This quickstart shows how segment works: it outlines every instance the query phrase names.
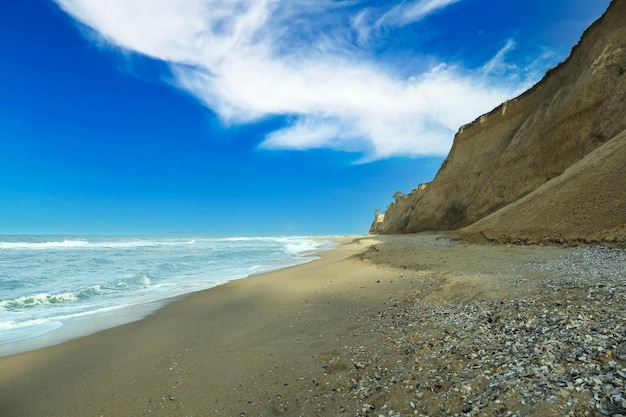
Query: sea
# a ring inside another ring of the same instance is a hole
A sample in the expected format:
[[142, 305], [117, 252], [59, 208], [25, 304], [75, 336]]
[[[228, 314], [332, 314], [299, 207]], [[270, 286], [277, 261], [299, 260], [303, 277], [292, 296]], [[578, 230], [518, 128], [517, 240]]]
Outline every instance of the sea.
[[332, 248], [335, 244], [332, 238], [301, 236], [275, 237], [142, 236], [18, 236], [0, 235], [0, 356], [35, 349], [141, 319], [176, 297], [261, 273], [301, 264], [315, 259], [314, 253]]

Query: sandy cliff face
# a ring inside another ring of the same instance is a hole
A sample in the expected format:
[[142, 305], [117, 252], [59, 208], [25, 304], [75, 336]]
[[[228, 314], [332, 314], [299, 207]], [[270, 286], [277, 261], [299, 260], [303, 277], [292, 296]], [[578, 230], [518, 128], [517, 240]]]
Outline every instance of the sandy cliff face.
[[[604, 172], [602, 166], [584, 169], [585, 176], [563, 176], [566, 171], [604, 145], [613, 141], [612, 152], [600, 158], [607, 163], [614, 157], [624, 157], [626, 136], [620, 135], [626, 128], [626, 0], [613, 0], [607, 12], [586, 31], [566, 61], [548, 72], [542, 81], [520, 96], [507, 102], [460, 129], [455, 137], [453, 147], [433, 181], [424, 189], [415, 191], [389, 205], [382, 222], [373, 222], [371, 233], [409, 233], [427, 230], [457, 230], [490, 216], [489, 225], [494, 240], [516, 240], [506, 232], [525, 230], [525, 240], [542, 240], [530, 232], [534, 223], [543, 216], [539, 211], [552, 207], [581, 206], [579, 189], [590, 184], [583, 185], [583, 179]], [[618, 173], [606, 173], [606, 182], [599, 176], [593, 183], [593, 192], [617, 183], [616, 192], [604, 203], [618, 208], [611, 212], [614, 219], [605, 224], [569, 234], [567, 240], [576, 235], [576, 239], [585, 240], [585, 234], [601, 239], [604, 231], [626, 224], [626, 175], [624, 162], [612, 166]], [[527, 201], [523, 207], [527, 215], [491, 216], [562, 176], [558, 187], [572, 189], [570, 193], [545, 192], [535, 196], [532, 205]], [[590, 206], [588, 214], [576, 209], [577, 217], [559, 222], [560, 226], [542, 234], [549, 240], [564, 240], [563, 233], [581, 222], [583, 218], [594, 218], [597, 211]], [[466, 236], [491, 238], [480, 234], [485, 223], [476, 223]], [[618, 240], [620, 234], [611, 232], [604, 237]], [[594, 193], [584, 192], [588, 198]]]

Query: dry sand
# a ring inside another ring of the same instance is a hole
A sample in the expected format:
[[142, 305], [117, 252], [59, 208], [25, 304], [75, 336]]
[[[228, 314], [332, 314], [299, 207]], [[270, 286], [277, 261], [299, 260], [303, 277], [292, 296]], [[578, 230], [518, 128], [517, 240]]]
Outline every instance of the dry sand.
[[[454, 413], [443, 401], [470, 415], [507, 415], [500, 402], [491, 407], [473, 407], [467, 396], [439, 398], [446, 385], [419, 395], [420, 367], [407, 365], [424, 353], [417, 349], [406, 352], [407, 328], [421, 324], [411, 318], [407, 306], [466, 305], [477, 299], [495, 302], [539, 296], [547, 290], [538, 283], [553, 276], [551, 272], [527, 266], [556, 259], [570, 253], [572, 248], [474, 245], [465, 244], [449, 245], [432, 234], [349, 238], [341, 247], [322, 254], [322, 260], [230, 283], [174, 302], [145, 319], [60, 345], [21, 354], [0, 358], [0, 417], [81, 416], [267, 416], [444, 415]], [[527, 408], [522, 407], [519, 415], [558, 415], [556, 406], [537, 397]], [[440, 343], [446, 338], [432, 326], [410, 333], [415, 347], [421, 339]], [[582, 399], [574, 404], [584, 416], [598, 413]], [[626, 365], [620, 358], [617, 367]]]

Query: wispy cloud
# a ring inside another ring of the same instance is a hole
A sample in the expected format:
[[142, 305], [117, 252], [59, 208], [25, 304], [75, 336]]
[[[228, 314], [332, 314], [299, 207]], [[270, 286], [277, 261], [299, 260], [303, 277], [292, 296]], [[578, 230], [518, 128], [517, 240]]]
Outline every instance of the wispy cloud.
[[506, 63], [505, 58], [507, 53], [515, 48], [515, 43], [512, 39], [508, 39], [503, 47], [499, 50], [497, 54], [488, 61], [483, 67], [483, 76], [487, 77], [494, 74], [500, 74], [509, 72], [511, 70], [516, 68], [514, 65]]
[[55, 0], [64, 10], [78, 21], [94, 30], [101, 38], [126, 50], [146, 55], [169, 63], [179, 87], [188, 91], [217, 113], [225, 124], [251, 123], [272, 116], [288, 116], [285, 128], [269, 133], [260, 147], [271, 149], [300, 149], [325, 148], [362, 152], [364, 161], [399, 156], [445, 155], [449, 149], [454, 131], [460, 126], [520, 91], [521, 84], [508, 85], [496, 69], [504, 65], [504, 56], [514, 45], [508, 44], [482, 68], [470, 72], [458, 66], [441, 64], [407, 79], [392, 68], [377, 63], [353, 38], [365, 40], [367, 27], [402, 27], [460, 0], [429, 0], [396, 2], [384, 9], [365, 8], [357, 1], [305, 0], [294, 2], [282, 0], [144, 0]]
[[387, 11], [377, 20], [376, 25], [379, 26], [388, 26], [401, 27], [418, 21], [430, 14], [449, 5], [461, 1], [459, 0], [419, 0], [417, 1], [404, 1]]
[[352, 19], [352, 26], [357, 35], [357, 39], [360, 45], [365, 45], [374, 37], [380, 36], [386, 29], [403, 27], [421, 20], [435, 12], [461, 0], [426, 0], [406, 1], [406, 0], [389, 7], [379, 7], [365, 8], [359, 11]]

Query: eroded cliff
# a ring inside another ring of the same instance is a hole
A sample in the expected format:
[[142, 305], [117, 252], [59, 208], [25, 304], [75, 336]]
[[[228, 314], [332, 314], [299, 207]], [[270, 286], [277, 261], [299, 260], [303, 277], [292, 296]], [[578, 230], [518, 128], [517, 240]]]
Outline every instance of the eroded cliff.
[[[626, 129], [626, 0], [613, 0], [606, 13], [587, 30], [566, 61], [548, 72], [538, 84], [518, 97], [505, 103], [471, 123], [460, 128], [456, 135], [450, 152], [433, 181], [426, 187], [398, 199], [389, 206], [382, 221], [374, 221], [370, 233], [409, 233], [427, 230], [455, 230], [468, 226], [509, 206], [561, 176], [570, 168], [610, 141], [616, 141], [612, 148], [615, 153], [602, 156], [609, 159], [626, 153], [626, 147], [621, 145], [626, 139], [621, 133]], [[516, 240], [508, 231], [525, 230], [526, 240], [543, 240], [529, 234], [535, 220], [543, 217], [539, 211], [551, 206], [566, 206], [580, 203], [577, 189], [584, 186], [580, 176], [564, 176], [559, 183], [559, 188], [571, 188], [573, 192], [557, 194], [546, 192], [536, 196], [533, 205], [526, 203], [527, 216], [492, 216], [488, 223], [476, 223], [466, 236], [482, 236], [480, 227], [488, 225], [499, 240]], [[594, 188], [611, 185], [618, 191], [605, 203], [618, 208], [612, 211], [613, 220], [569, 235], [568, 240], [575, 235], [577, 240], [585, 240], [586, 233], [595, 240], [606, 238], [623, 239], [616, 230], [626, 222], [626, 174], [618, 163], [619, 173], [604, 181], [600, 178], [593, 181]], [[578, 224], [582, 218], [592, 219], [597, 211], [583, 203], [577, 216], [542, 235], [548, 240], [563, 240], [566, 232]]]

